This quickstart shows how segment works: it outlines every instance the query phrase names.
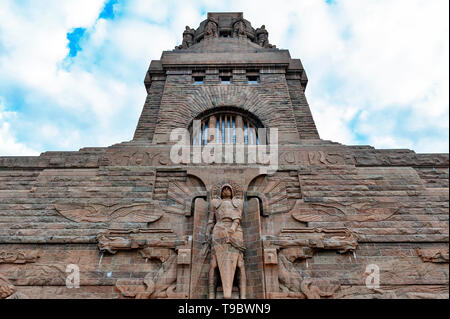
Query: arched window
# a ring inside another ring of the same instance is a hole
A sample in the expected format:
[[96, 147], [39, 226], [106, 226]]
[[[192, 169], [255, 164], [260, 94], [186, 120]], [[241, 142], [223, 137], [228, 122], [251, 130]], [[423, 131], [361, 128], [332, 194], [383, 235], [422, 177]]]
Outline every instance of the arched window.
[[258, 129], [263, 127], [262, 123], [252, 114], [236, 108], [222, 108], [202, 113], [197, 119], [199, 124], [195, 126], [193, 121], [190, 126], [191, 143], [195, 146], [202, 146], [214, 141], [220, 144], [234, 144], [257, 145], [261, 144], [260, 138], [258, 135]]

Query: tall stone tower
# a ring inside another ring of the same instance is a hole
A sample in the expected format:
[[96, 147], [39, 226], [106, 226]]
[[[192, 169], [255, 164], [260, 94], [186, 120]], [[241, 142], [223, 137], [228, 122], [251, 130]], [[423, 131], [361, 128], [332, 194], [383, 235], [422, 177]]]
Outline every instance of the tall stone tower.
[[368, 146], [348, 146], [320, 139], [304, 93], [308, 80], [300, 60], [291, 58], [288, 50], [279, 49], [270, 43], [265, 25], [255, 29], [240, 13], [209, 13], [196, 29], [186, 27], [181, 45], [163, 53], [160, 60], [152, 61], [145, 78], [147, 97], [133, 139], [110, 147], [84, 148], [75, 152], [46, 152], [37, 157], [0, 157], [0, 298], [87, 298], [448, 298], [448, 223], [449, 211], [448, 154], [417, 154], [410, 150], [378, 150]]
[[148, 96], [134, 136], [134, 141], [150, 141], [154, 144], [167, 144], [169, 132], [175, 128], [188, 126], [193, 119], [201, 119], [204, 115], [214, 112], [226, 113], [227, 109], [248, 114], [266, 127], [278, 127], [280, 143], [295, 144], [305, 140], [319, 138], [304, 92], [307, 84], [307, 77], [300, 60], [291, 58], [288, 50], [280, 50], [268, 43], [268, 31], [263, 26], [254, 30], [249, 21], [244, 19], [242, 13], [209, 13], [207, 20], [203, 21], [196, 30], [187, 27], [183, 34], [183, 43], [174, 50], [163, 52], [161, 60], [152, 61], [145, 80]]

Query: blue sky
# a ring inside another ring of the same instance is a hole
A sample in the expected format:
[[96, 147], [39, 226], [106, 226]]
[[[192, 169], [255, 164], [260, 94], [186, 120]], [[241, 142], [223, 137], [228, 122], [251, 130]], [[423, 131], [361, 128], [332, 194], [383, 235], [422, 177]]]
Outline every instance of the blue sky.
[[380, 148], [409, 148], [421, 153], [449, 151], [449, 102], [449, 21], [447, 0], [342, 0], [262, 1], [87, 0], [62, 1], [40, 0], [38, 6], [34, 0], [0, 0], [0, 156], [15, 155], [33, 155], [52, 150], [77, 150], [82, 147], [107, 146], [131, 139], [146, 96], [143, 80], [150, 61], [160, 58], [162, 50], [170, 50], [180, 43], [185, 25], [196, 28], [209, 11], [242, 11], [255, 28], [266, 24], [271, 43], [290, 51], [292, 57], [301, 58], [309, 78], [306, 94], [321, 137], [325, 139], [351, 145], [370, 145]]

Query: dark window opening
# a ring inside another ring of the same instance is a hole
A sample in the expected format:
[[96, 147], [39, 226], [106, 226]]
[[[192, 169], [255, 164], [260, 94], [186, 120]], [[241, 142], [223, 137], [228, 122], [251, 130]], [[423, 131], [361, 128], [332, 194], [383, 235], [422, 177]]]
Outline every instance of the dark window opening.
[[247, 78], [248, 84], [258, 84], [259, 82], [259, 77], [257, 76], [248, 76]]
[[221, 80], [221, 84], [230, 84], [231, 82], [231, 77], [229, 76], [221, 76], [220, 79]]
[[194, 84], [204, 84], [204, 77], [202, 76], [195, 76], [194, 78], [193, 76], [194, 82]]
[[192, 145], [199, 146], [203, 146], [213, 142], [220, 144], [235, 144], [256, 145], [265, 144], [266, 138], [260, 139], [258, 128], [262, 128], [262, 125], [259, 125], [245, 115], [233, 112], [218, 112], [203, 117], [197, 131], [196, 132], [191, 124], [190, 129], [191, 139]]

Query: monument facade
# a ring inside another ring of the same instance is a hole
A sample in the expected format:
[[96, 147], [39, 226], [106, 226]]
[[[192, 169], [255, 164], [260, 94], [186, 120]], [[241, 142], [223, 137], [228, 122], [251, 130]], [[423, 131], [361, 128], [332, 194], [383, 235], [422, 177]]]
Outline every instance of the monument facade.
[[0, 157], [0, 298], [331, 298], [448, 298], [449, 224], [449, 154], [419, 154], [407, 149], [376, 149], [370, 146], [348, 146], [320, 138], [305, 96], [308, 79], [300, 59], [291, 58], [290, 53], [271, 44], [265, 25], [255, 29], [240, 13], [209, 13], [196, 29], [186, 26], [182, 43], [173, 50], [163, 52], [160, 60], [151, 61], [145, 80], [147, 97], [132, 140], [107, 147], [84, 148], [73, 152], [47, 152], [35, 157]]

